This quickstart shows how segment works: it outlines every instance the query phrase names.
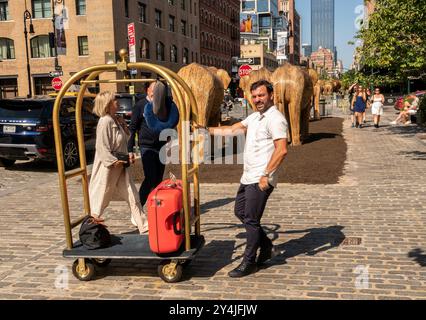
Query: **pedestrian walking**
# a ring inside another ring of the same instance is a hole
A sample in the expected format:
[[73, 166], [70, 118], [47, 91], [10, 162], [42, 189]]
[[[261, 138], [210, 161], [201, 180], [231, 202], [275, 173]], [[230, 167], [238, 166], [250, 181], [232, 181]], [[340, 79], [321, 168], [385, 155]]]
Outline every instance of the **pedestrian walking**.
[[358, 86], [359, 85], [355, 83], [353, 84], [352, 84], [348, 91], [349, 91], [349, 108], [351, 117], [351, 121], [352, 127], [355, 127], [356, 122], [355, 119], [355, 114], [352, 103], [352, 100], [354, 96], [357, 92]]
[[113, 93], [107, 91], [98, 94], [95, 100], [94, 113], [100, 117], [97, 127], [96, 134], [96, 148], [95, 155], [89, 188], [89, 195], [90, 199], [92, 216], [98, 221], [102, 221], [101, 216], [115, 194], [120, 195], [129, 205], [131, 212], [131, 216], [138, 228], [140, 235], [148, 230], [148, 222], [146, 216], [143, 212], [135, 186], [127, 168], [127, 164], [132, 162], [127, 152], [127, 145], [129, 134], [125, 121], [116, 115], [118, 108], [118, 103]]
[[130, 136], [127, 149], [131, 159], [135, 159], [134, 149], [136, 136], [137, 134], [141, 154], [141, 158], [144, 175], [144, 180], [141, 185], [139, 191], [140, 201], [143, 207], [147, 200], [149, 193], [160, 184], [163, 179], [165, 165], [160, 158], [160, 151], [167, 141], [160, 141], [160, 134], [162, 130], [176, 127], [179, 121], [179, 112], [177, 107], [171, 98], [167, 95], [168, 89], [161, 81], [156, 81], [150, 83], [147, 89], [147, 96], [137, 102], [133, 111], [131, 121], [129, 126]]
[[383, 94], [380, 93], [380, 88], [376, 87], [378, 88], [375, 88], [374, 94], [372, 98], [372, 106], [371, 110], [373, 117], [374, 124], [375, 128], [379, 128], [380, 121], [381, 117], [383, 114], [383, 107], [385, 99], [383, 95]]
[[356, 128], [362, 128], [363, 122], [363, 113], [365, 112], [367, 99], [366, 96], [366, 92], [360, 84], [357, 89], [357, 93], [353, 97], [351, 105], [354, 110], [355, 114], [356, 124], [355, 123]]
[[[288, 125], [284, 116], [274, 105], [273, 98], [273, 86], [264, 79], [253, 84], [250, 89], [253, 102], [258, 110], [242, 121], [233, 125], [214, 128], [206, 128], [211, 135], [235, 135], [243, 133], [247, 133], [246, 143], [244, 153], [244, 171], [236, 198], [234, 212], [238, 219], [243, 223], [246, 230], [247, 243], [245, 249], [243, 259], [239, 266], [228, 273], [229, 277], [243, 277], [257, 271], [258, 266], [270, 259], [273, 254], [273, 243], [267, 236], [260, 223], [267, 201], [277, 184], [277, 177], [276, 172], [287, 154], [287, 131]], [[260, 251], [257, 257], [257, 251], [260, 247]]]

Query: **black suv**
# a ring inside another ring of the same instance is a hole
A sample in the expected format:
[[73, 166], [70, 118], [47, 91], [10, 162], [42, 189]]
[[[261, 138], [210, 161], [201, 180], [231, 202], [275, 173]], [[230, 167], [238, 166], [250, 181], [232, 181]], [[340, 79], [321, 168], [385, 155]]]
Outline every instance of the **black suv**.
[[[18, 160], [41, 159], [51, 161], [55, 160], [56, 156], [52, 115], [55, 97], [45, 96], [29, 99], [25, 99], [17, 98], [0, 100], [0, 165], [7, 167], [11, 166]], [[79, 164], [77, 141], [75, 114], [76, 97], [65, 96], [62, 101], [60, 112], [60, 120], [65, 168], [70, 169], [75, 167]], [[96, 129], [98, 117], [91, 112], [93, 108], [93, 98], [85, 97], [83, 101], [82, 111], [84, 134], [87, 150], [94, 150], [96, 139]]]
[[142, 99], [147, 95], [143, 94], [135, 94], [133, 100], [133, 95], [132, 95], [128, 93], [116, 93], [115, 96], [119, 103], [119, 107], [117, 112], [115, 113], [121, 116], [126, 122], [129, 125], [131, 121], [132, 112], [135, 104], [141, 99]]

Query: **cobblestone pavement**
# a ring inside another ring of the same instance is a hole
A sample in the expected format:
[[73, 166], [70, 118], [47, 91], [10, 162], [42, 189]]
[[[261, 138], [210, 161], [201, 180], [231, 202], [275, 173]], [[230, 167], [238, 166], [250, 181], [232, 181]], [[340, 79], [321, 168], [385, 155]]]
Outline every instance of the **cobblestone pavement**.
[[[166, 284], [157, 276], [156, 265], [144, 262], [113, 261], [108, 268], [99, 271], [96, 281], [80, 282], [74, 278], [71, 271], [72, 260], [62, 258], [65, 240], [57, 178], [54, 170], [41, 164], [19, 162], [17, 168], [9, 170], [0, 167], [0, 299], [236, 299], [426, 299], [426, 176], [426, 145], [414, 136], [419, 130], [417, 126], [392, 127], [387, 125], [395, 115], [392, 107], [387, 107], [382, 127], [376, 130], [369, 121], [364, 129], [352, 129], [347, 118], [344, 124], [344, 136], [349, 148], [344, 174], [338, 184], [326, 185], [281, 184], [271, 196], [262, 222], [280, 253], [258, 272], [242, 279], [229, 279], [226, 273], [238, 264], [244, 247], [244, 230], [233, 215], [233, 203], [238, 184], [202, 184], [202, 232], [206, 238], [206, 245], [185, 272], [184, 281], [176, 284]], [[105, 214], [110, 230], [114, 233], [125, 232], [132, 228], [125, 202], [113, 202]], [[70, 206], [74, 216], [82, 212], [81, 188], [77, 180], [69, 182]], [[361, 243], [357, 245], [355, 238], [360, 238]]]

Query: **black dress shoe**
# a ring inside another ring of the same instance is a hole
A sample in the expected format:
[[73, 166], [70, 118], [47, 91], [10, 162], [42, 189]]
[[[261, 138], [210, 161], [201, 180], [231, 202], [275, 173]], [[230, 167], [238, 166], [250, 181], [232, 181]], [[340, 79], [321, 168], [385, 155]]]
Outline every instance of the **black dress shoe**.
[[243, 277], [256, 272], [257, 270], [257, 266], [255, 263], [251, 263], [244, 261], [240, 264], [240, 265], [228, 273], [228, 276], [234, 278], [236, 278]]
[[257, 261], [257, 264], [260, 265], [264, 263], [272, 258], [273, 245], [271, 244], [272, 245], [262, 248], [261, 246], [259, 254]]

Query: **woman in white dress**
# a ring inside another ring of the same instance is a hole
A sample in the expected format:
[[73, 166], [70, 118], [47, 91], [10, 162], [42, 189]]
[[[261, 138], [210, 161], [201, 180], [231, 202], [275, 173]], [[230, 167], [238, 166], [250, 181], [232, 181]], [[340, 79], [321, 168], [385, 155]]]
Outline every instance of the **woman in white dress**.
[[[140, 235], [148, 230], [148, 222], [141, 206], [137, 190], [127, 168], [124, 166], [127, 162], [117, 159], [118, 153], [127, 155], [127, 144], [129, 137], [129, 131], [124, 120], [116, 115], [118, 104], [114, 94], [110, 92], [103, 92], [97, 95], [93, 112], [100, 117], [97, 127], [96, 135], [96, 151], [89, 188], [89, 193], [92, 215], [99, 221], [103, 221], [100, 218], [111, 200], [116, 193], [122, 197], [128, 204], [130, 208], [132, 220], [136, 222]], [[133, 164], [134, 160], [129, 158], [129, 162]]]
[[385, 100], [383, 94], [380, 93], [380, 89], [379, 88], [375, 88], [374, 94], [372, 98], [372, 112], [371, 110], [374, 120], [374, 124], [375, 128], [379, 128], [380, 119], [383, 114], [383, 105]]

